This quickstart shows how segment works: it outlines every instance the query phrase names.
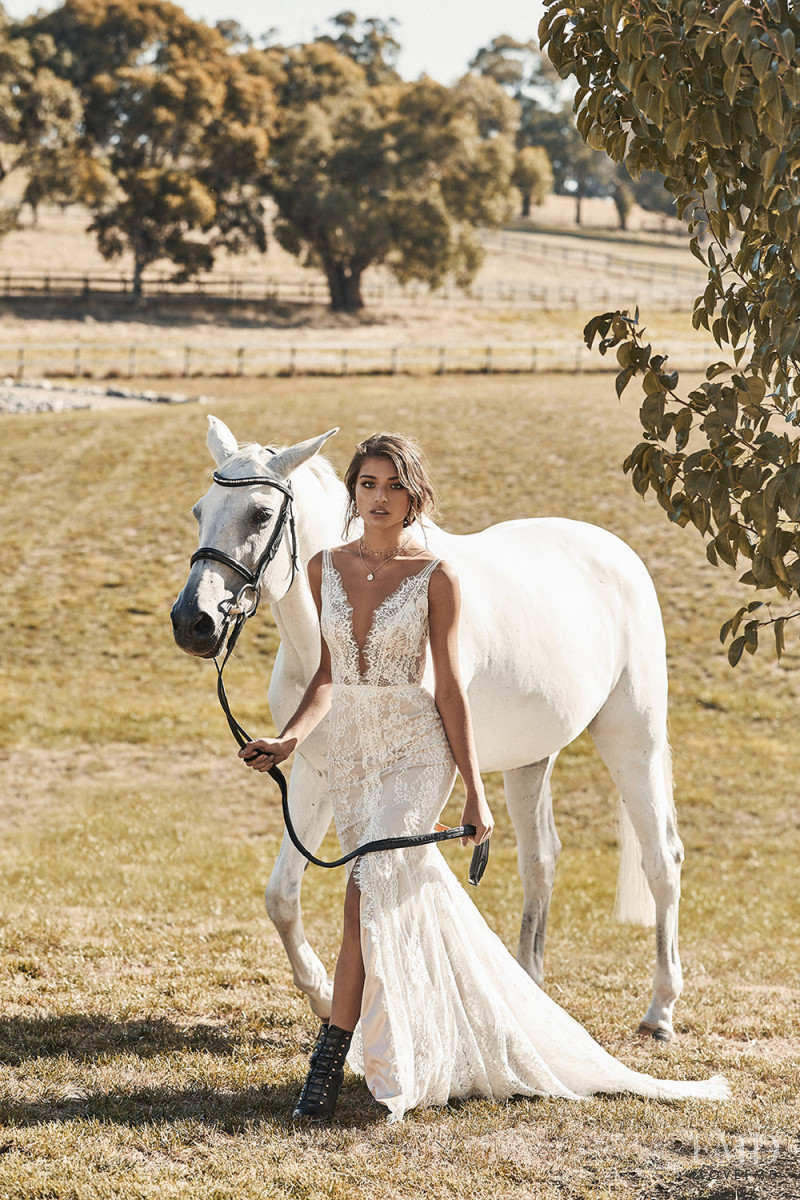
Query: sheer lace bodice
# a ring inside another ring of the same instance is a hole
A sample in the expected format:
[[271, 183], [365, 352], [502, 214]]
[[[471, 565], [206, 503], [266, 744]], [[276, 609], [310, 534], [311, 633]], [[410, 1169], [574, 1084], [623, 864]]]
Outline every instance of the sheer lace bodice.
[[[324, 550], [322, 565], [323, 574], [321, 628], [331, 654], [333, 684], [384, 686], [419, 684], [423, 674], [428, 634], [428, 581], [440, 560], [434, 558], [415, 574], [407, 576], [375, 609], [371, 626], [361, 652], [354, 636], [352, 607], [330, 551]], [[367, 668], [362, 672], [361, 658]]]

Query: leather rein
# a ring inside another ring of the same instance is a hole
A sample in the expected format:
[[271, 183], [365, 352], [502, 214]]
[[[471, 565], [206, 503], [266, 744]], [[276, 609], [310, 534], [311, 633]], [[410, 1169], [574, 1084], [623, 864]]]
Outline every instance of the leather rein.
[[[217, 697], [231, 732], [241, 749], [253, 740], [232, 713], [225, 689], [223, 673], [245, 623], [257, 610], [260, 600], [262, 575], [275, 556], [288, 526], [291, 543], [292, 572], [288, 592], [299, 570], [296, 527], [292, 506], [294, 494], [290, 484], [266, 477], [247, 477], [231, 479], [214, 470], [213, 482], [224, 487], [265, 486], [275, 488], [284, 495], [277, 520], [267, 545], [252, 569], [226, 553], [210, 546], [202, 546], [191, 555], [190, 565], [206, 560], [216, 561], [230, 568], [244, 578], [245, 582], [233, 601], [227, 604], [224, 613], [227, 623], [220, 651], [225, 647], [221, 664], [218, 653], [214, 660], [217, 676]], [[385, 838], [368, 842], [335, 860], [325, 861], [315, 856], [304, 846], [295, 830], [289, 809], [287, 784], [284, 774], [276, 764], [267, 772], [279, 788], [284, 822], [290, 841], [308, 862], [323, 868], [336, 868], [364, 855], [384, 851], [421, 846], [475, 835], [474, 825], [438, 829], [433, 833]], [[485, 841], [474, 848], [469, 873], [469, 882], [475, 886], [479, 883], [488, 862], [489, 842]]]

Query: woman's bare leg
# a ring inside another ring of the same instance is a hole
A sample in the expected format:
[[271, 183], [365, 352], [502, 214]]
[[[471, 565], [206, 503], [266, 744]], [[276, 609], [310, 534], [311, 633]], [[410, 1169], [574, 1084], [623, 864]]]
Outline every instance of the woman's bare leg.
[[353, 1031], [360, 1017], [362, 996], [365, 977], [361, 947], [360, 908], [360, 892], [351, 873], [347, 886], [345, 900], [342, 944], [335, 969], [330, 1023], [344, 1030]]

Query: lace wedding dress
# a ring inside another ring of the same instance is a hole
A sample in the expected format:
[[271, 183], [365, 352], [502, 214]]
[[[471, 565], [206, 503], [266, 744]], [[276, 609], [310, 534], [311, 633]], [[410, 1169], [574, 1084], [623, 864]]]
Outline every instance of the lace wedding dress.
[[[725, 1098], [730, 1092], [722, 1076], [701, 1082], [661, 1081], [628, 1068], [616, 1060], [530, 979], [472, 904], [435, 845], [372, 854], [356, 861], [353, 868], [361, 896], [361, 939], [366, 978], [359, 1026], [347, 1062], [365, 1076], [372, 1095], [389, 1109], [391, 1122], [401, 1120], [405, 1111], [420, 1105], [441, 1105], [456, 1097], [556, 1096], [575, 1099], [598, 1093], [628, 1092], [658, 1098]], [[421, 686], [428, 636], [428, 581], [439, 559], [406, 578], [377, 608], [364, 646], [360, 649], [353, 634], [352, 609], [331, 553], [323, 552], [321, 629], [331, 653], [333, 694], [330, 722], [330, 787], [338, 836], [345, 853], [372, 839], [431, 831], [453, 787], [456, 766], [432, 695]]]

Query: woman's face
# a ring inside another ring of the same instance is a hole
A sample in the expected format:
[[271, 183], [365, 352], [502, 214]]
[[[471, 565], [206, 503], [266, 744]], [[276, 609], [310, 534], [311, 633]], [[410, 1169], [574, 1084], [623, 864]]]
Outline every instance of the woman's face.
[[371, 530], [396, 533], [398, 525], [402, 531], [403, 522], [409, 511], [410, 497], [408, 492], [399, 481], [395, 466], [389, 458], [377, 456], [365, 458], [361, 466], [356, 481], [355, 493], [356, 505], [364, 524], [365, 534]]

